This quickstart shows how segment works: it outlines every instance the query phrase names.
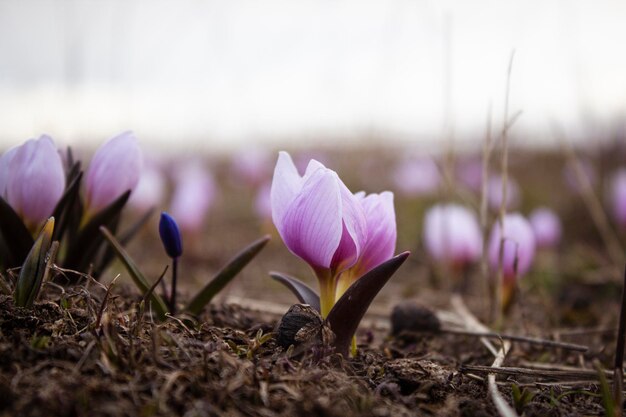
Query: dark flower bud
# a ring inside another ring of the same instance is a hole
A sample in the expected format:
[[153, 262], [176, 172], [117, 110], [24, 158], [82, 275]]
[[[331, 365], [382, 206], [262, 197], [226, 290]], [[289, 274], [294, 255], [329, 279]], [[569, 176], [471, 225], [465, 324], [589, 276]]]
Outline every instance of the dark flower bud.
[[161, 240], [164, 246], [165, 250], [169, 257], [174, 258], [178, 258], [182, 253], [182, 244], [181, 235], [176, 221], [166, 212], [162, 212], [159, 225], [159, 232]]

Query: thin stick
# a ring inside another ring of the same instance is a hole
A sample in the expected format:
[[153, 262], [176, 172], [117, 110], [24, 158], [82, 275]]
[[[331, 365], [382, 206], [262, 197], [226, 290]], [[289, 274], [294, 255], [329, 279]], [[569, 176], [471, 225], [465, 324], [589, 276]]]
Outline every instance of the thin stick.
[[616, 375], [613, 381], [613, 399], [616, 406], [616, 416], [621, 417], [623, 414], [623, 369], [624, 353], [626, 338], [626, 270], [625, 268], [624, 277], [624, 282], [622, 290], [622, 297], [618, 332], [617, 337], [615, 357], [614, 368], [614, 375]]
[[102, 302], [98, 312], [94, 327], [95, 329], [99, 329], [101, 324], [102, 317], [105, 309], [112, 289], [117, 280], [120, 276], [120, 274], [117, 274], [108, 286]]
[[507, 73], [506, 82], [505, 96], [503, 120], [503, 125], [501, 134], [502, 148], [501, 175], [502, 191], [498, 221], [501, 237], [499, 247], [497, 279], [496, 304], [496, 308], [495, 323], [500, 323], [502, 315], [502, 305], [504, 273], [502, 262], [503, 249], [505, 236], [504, 229], [504, 218], [506, 214], [507, 205], [508, 189], [508, 132], [511, 126], [508, 119], [510, 91], [510, 85], [513, 62], [515, 54], [515, 50], [513, 50], [510, 57]]
[[[497, 385], [495, 372], [488, 373], [488, 388], [495, 406], [499, 414], [503, 417], [516, 417], [518, 416], [514, 409], [508, 404], [499, 391]], [[481, 332], [489, 332], [489, 328], [482, 324], [467, 308], [461, 297], [455, 293], [451, 298], [451, 303], [469, 327]], [[490, 368], [493, 370], [498, 369], [502, 364], [511, 346], [510, 341], [504, 341], [501, 348], [495, 353], [493, 346], [489, 340], [483, 337], [480, 341], [494, 354], [495, 359]]]
[[[563, 378], [582, 379], [587, 378], [591, 380], [598, 380], [598, 372], [594, 369], [586, 369], [562, 371], [563, 370], [543, 370], [514, 367], [499, 367], [495, 369], [489, 366], [473, 365], [463, 365], [459, 368], [461, 372], [468, 372], [495, 373], [503, 375], [516, 376], [528, 376], [548, 378]], [[604, 371], [605, 375], [610, 378], [612, 378], [614, 374], [609, 371]]]
[[496, 293], [498, 286], [489, 276], [487, 256], [488, 210], [488, 185], [489, 165], [492, 148], [492, 107], [490, 102], [488, 112], [485, 139], [483, 143], [482, 156], [482, 180], [481, 189], [480, 212], [480, 222], [483, 241], [481, 260], [480, 264], [483, 281], [487, 283], [488, 297], [491, 303], [490, 314], [490, 320], [494, 321], [499, 307], [497, 304], [497, 295]]
[[[621, 245], [610, 224], [601, 202], [595, 194], [590, 180], [583, 170], [582, 166], [573, 149], [571, 143], [561, 138], [562, 147], [563, 146], [570, 164], [573, 166], [576, 179], [581, 188], [581, 196], [590, 214], [592, 219], [602, 238], [611, 259], [616, 266], [624, 264], [624, 258]], [[621, 271], [616, 268], [616, 275]]]
[[588, 346], [581, 345], [530, 337], [505, 334], [501, 334], [493, 332], [481, 332], [461, 330], [451, 329], [442, 329], [442, 332], [467, 336], [482, 337], [497, 339], [508, 340], [538, 345], [544, 347], [550, 347], [561, 348], [576, 351], [585, 352], [589, 350]]

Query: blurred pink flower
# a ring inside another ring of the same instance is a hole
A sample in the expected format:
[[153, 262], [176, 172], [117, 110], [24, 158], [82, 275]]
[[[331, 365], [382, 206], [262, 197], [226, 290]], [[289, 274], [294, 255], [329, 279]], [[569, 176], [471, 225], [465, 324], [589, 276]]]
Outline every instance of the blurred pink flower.
[[232, 166], [233, 172], [238, 180], [251, 187], [255, 187], [264, 182], [271, 171], [271, 162], [270, 155], [264, 150], [254, 148], [235, 153], [232, 160]]
[[[492, 175], [488, 180], [487, 188], [488, 192], [488, 197], [487, 197], [489, 206], [492, 210], [496, 211], [500, 210], [503, 198], [502, 181], [502, 177], [498, 175]], [[519, 206], [520, 202], [520, 191], [519, 186], [515, 180], [511, 176], [507, 176], [507, 191], [505, 207], [508, 211]]]
[[8, 151], [2, 159], [2, 163], [8, 165], [6, 181], [6, 193], [7, 201], [23, 220], [31, 232], [35, 232], [42, 223], [52, 214], [55, 207], [63, 194], [65, 186], [65, 174], [61, 158], [51, 138], [43, 134], [38, 140], [30, 139], [20, 146]]
[[621, 168], [614, 173], [611, 177], [610, 184], [610, 201], [611, 211], [615, 221], [622, 229], [626, 230], [626, 168]]
[[[581, 192], [583, 188], [577, 173], [574, 163], [569, 160], [564, 167], [562, 173], [566, 185], [572, 192], [579, 193]], [[583, 174], [588, 180], [591, 186], [593, 187], [597, 186], [598, 180], [598, 176], [591, 160], [584, 158], [580, 158], [578, 161]]]
[[437, 205], [429, 209], [424, 218], [423, 238], [425, 247], [430, 256], [438, 262], [449, 265], [454, 268], [462, 268], [474, 262], [481, 256], [483, 240], [479, 225], [475, 214], [465, 207], [453, 204]]
[[504, 216], [503, 221], [503, 225], [504, 233], [501, 232], [500, 225], [496, 220], [491, 232], [488, 251], [489, 255], [489, 261], [493, 271], [497, 270], [500, 257], [500, 244], [502, 237], [504, 238], [501, 257], [503, 274], [506, 281], [513, 281], [517, 278], [520, 278], [530, 270], [535, 254], [535, 239], [531, 225], [520, 213], [512, 213]]
[[165, 176], [156, 164], [145, 164], [143, 169], [140, 175], [139, 182], [132, 193], [128, 202], [129, 206], [138, 211], [145, 211], [161, 205], [164, 199], [166, 188], [166, 181]]
[[132, 132], [124, 132], [107, 140], [96, 152], [91, 161], [86, 174], [86, 214], [91, 215], [104, 209], [127, 191], [132, 191], [138, 183], [143, 163], [142, 154], [136, 138]]
[[482, 187], [482, 161], [478, 158], [473, 158], [460, 162], [456, 170], [456, 176], [460, 182], [474, 192], [480, 192]]
[[254, 206], [257, 217], [262, 220], [266, 220], [271, 219], [272, 214], [271, 205], [271, 183], [266, 183], [261, 186], [257, 192], [255, 199]]
[[395, 188], [404, 195], [414, 197], [432, 194], [437, 190], [441, 182], [441, 178], [439, 170], [435, 162], [430, 158], [423, 157], [421, 158], [411, 158], [400, 161], [393, 171], [392, 178]]
[[204, 225], [205, 220], [209, 210], [215, 201], [217, 190], [214, 178], [209, 170], [205, 168], [199, 160], [185, 163], [175, 175], [175, 179], [176, 183], [172, 199], [170, 211], [171, 216], [175, 218], [182, 232], [192, 234], [199, 233]]
[[560, 219], [554, 211], [545, 207], [541, 207], [536, 209], [529, 215], [529, 219], [535, 238], [537, 248], [552, 248], [558, 246], [561, 240], [562, 232], [562, 228]]

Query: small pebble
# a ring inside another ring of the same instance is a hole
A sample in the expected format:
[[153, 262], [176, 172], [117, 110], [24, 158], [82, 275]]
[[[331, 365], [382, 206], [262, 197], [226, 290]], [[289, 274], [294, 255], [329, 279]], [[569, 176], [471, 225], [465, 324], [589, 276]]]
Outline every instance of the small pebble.
[[396, 336], [403, 332], [439, 332], [441, 328], [441, 324], [435, 313], [430, 309], [424, 306], [419, 305], [412, 301], [404, 301], [394, 307], [391, 316], [392, 335]]

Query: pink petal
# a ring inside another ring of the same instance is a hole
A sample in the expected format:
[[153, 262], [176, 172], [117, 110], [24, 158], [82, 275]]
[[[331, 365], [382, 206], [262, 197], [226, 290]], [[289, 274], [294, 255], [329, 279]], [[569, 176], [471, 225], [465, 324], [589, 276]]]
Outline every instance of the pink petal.
[[94, 212], [98, 212], [109, 205], [128, 190], [133, 190], [138, 183], [143, 164], [141, 151], [134, 135], [130, 132], [125, 132], [108, 140], [97, 150], [89, 166], [86, 176], [86, 197], [88, 209]]
[[455, 265], [463, 265], [476, 261], [482, 252], [482, 235], [475, 214], [463, 206], [452, 204], [446, 205], [437, 205], [429, 209], [424, 219], [424, 228], [423, 233], [424, 245], [430, 256], [439, 262]]
[[[502, 234], [498, 223], [496, 222], [491, 233], [489, 245], [489, 259], [491, 266], [494, 271], [498, 269], [498, 261], [500, 253], [500, 246], [501, 236], [504, 236], [504, 240], [502, 254], [502, 266], [505, 278], [511, 279], [516, 277], [519, 278], [526, 274], [530, 269], [535, 253], [535, 240], [531, 225], [521, 214], [517, 213], [506, 214], [503, 220], [504, 230]], [[517, 272], [514, 263], [517, 258]]]
[[280, 230], [286, 213], [303, 186], [303, 180], [300, 176], [289, 154], [285, 152], [280, 152], [274, 173], [270, 194], [272, 213], [272, 219], [277, 228]]
[[22, 217], [29, 227], [34, 227], [47, 219], [52, 213], [63, 193], [65, 185], [65, 175], [61, 159], [51, 138], [43, 134], [38, 140], [31, 139], [18, 148], [10, 162], [7, 189], [7, 199], [9, 203]]
[[343, 222], [342, 227], [342, 238], [332, 263], [332, 268], [339, 273], [352, 266], [357, 262], [366, 243], [368, 236], [367, 224], [364, 211], [359, 198], [352, 194], [338, 176], [333, 172], [340, 189], [341, 201], [341, 213]]
[[361, 201], [364, 209], [367, 222], [368, 234], [367, 242], [362, 251], [359, 262], [360, 276], [366, 273], [374, 267], [389, 259], [393, 256], [395, 249], [397, 236], [397, 232], [393, 193], [387, 191], [380, 194], [370, 194]]
[[[300, 192], [287, 208], [281, 208], [286, 214], [280, 223], [274, 220], [280, 234], [290, 251], [303, 259], [315, 268], [330, 268], [333, 257], [342, 237], [341, 196], [335, 173], [329, 170], [320, 169], [304, 183]], [[273, 215], [276, 215], [276, 198], [272, 198]]]
[[178, 225], [183, 232], [188, 233], [197, 233], [202, 229], [207, 215], [216, 198], [217, 190], [212, 174], [198, 161], [193, 162], [188, 162], [186, 166], [179, 172], [175, 190], [172, 196], [172, 200], [170, 209], [170, 213], [177, 221]]

